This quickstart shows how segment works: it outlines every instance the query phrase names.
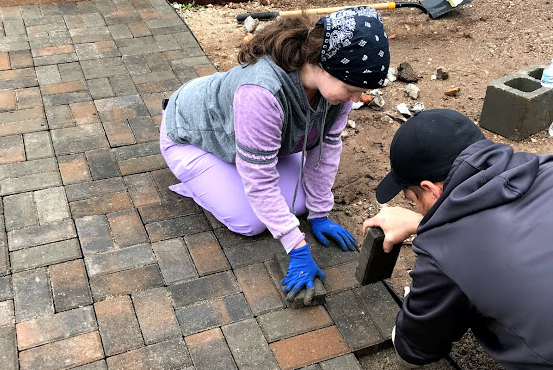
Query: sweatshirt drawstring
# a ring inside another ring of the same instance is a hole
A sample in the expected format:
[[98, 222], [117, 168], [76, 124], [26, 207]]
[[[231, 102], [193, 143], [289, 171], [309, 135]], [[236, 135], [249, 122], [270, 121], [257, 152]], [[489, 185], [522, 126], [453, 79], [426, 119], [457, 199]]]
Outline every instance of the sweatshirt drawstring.
[[307, 144], [308, 139], [309, 129], [311, 118], [310, 112], [308, 109], [307, 113], [305, 129], [304, 140], [302, 148], [302, 154], [301, 158], [299, 174], [294, 193], [292, 205], [292, 213], [295, 214], [295, 202], [301, 181], [302, 176], [303, 172], [303, 168], [306, 150]]
[[325, 100], [324, 101], [324, 107], [322, 115], [322, 124], [320, 132], [319, 145], [319, 149], [317, 162], [315, 168], [316, 170], [319, 167], [322, 155], [322, 146], [324, 138], [324, 131], [328, 106], [329, 103]]

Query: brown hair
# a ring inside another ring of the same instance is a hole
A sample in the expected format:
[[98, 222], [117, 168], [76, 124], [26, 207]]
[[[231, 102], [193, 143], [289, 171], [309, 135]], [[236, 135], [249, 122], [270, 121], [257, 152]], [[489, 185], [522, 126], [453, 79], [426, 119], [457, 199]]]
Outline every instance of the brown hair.
[[294, 71], [300, 69], [305, 63], [315, 64], [319, 64], [319, 52], [323, 39], [323, 29], [322, 25], [317, 25], [310, 33], [309, 30], [314, 24], [306, 14], [297, 16], [281, 18], [263, 29], [250, 41], [241, 45], [238, 55], [238, 62], [245, 65], [255, 63], [258, 59], [264, 55], [268, 55], [284, 70], [288, 72]]
[[410, 185], [412, 186], [407, 186], [406, 188], [412, 191], [419, 200], [424, 192], [424, 189], [419, 185]]

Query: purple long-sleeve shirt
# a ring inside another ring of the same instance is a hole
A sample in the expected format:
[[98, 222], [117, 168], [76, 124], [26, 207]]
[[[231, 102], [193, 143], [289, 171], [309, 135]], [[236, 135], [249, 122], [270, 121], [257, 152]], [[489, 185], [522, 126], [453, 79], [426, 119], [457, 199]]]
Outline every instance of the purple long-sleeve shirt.
[[[279, 177], [276, 167], [281, 141], [284, 118], [282, 109], [274, 96], [267, 89], [254, 85], [244, 85], [235, 92], [233, 105], [234, 113], [234, 125], [237, 150], [242, 156], [236, 155], [236, 167], [243, 180], [245, 190], [252, 208], [261, 221], [265, 224], [274, 237], [280, 240], [288, 253], [306, 236], [299, 230], [299, 221], [291, 212], [277, 185]], [[345, 104], [340, 114], [326, 136], [329, 142], [321, 142], [322, 152], [319, 162], [319, 145], [307, 151], [302, 178], [302, 183], [306, 196], [306, 206], [309, 212], [308, 218], [313, 218], [327, 216], [334, 204], [332, 188], [338, 168], [342, 146], [340, 135], [345, 127], [352, 103], [351, 101]], [[312, 130], [309, 134], [308, 143], [317, 139], [320, 133]], [[265, 156], [252, 154], [252, 150], [264, 151]], [[241, 156], [248, 158], [261, 163], [251, 163], [241, 158]], [[296, 151], [301, 151], [303, 142], [296, 144]], [[241, 150], [240, 146], [251, 149], [248, 152]]]

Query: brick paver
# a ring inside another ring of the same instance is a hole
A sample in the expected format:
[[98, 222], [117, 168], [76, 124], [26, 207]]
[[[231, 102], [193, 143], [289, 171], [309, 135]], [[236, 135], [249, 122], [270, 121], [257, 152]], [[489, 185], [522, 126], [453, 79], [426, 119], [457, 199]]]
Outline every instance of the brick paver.
[[[167, 189], [178, 181], [166, 165], [159, 148], [159, 127], [161, 123], [161, 101], [190, 79], [217, 72], [194, 37], [168, 0], [22, 0], [6, 0], [0, 8], [0, 369], [73, 369], [87, 370], [150, 369], [214, 370], [219, 369], [288, 369], [304, 367], [310, 370], [359, 369], [356, 355], [388, 346], [397, 307], [383, 285], [361, 286], [354, 277], [358, 253], [323, 247], [308, 232], [306, 236], [316, 261], [326, 273], [326, 304], [300, 309], [286, 308], [274, 260], [275, 252], [283, 248], [268, 232], [250, 238], [230, 232], [222, 223], [191, 200]], [[311, 230], [303, 218], [301, 230]]]

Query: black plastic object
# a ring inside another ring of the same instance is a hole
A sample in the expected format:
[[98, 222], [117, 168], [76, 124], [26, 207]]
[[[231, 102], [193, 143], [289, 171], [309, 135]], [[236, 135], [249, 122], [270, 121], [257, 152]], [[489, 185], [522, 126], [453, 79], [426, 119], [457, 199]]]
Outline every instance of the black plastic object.
[[279, 12], [266, 12], [262, 13], [253, 13], [237, 14], [236, 18], [238, 22], [242, 22], [249, 16], [250, 16], [255, 19], [264, 20], [270, 20], [278, 17], [279, 16]]

